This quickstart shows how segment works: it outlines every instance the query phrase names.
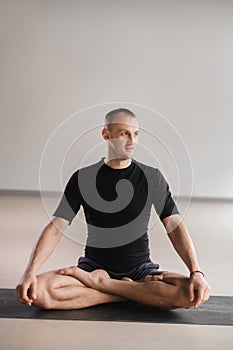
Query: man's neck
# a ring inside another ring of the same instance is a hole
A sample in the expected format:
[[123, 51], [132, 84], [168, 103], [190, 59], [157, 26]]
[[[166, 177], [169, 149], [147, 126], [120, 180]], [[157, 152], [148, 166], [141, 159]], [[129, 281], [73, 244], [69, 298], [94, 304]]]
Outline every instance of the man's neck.
[[108, 157], [107, 156], [104, 160], [105, 164], [114, 169], [122, 169], [126, 168], [131, 164], [132, 160], [131, 158], [129, 159], [108, 159]]

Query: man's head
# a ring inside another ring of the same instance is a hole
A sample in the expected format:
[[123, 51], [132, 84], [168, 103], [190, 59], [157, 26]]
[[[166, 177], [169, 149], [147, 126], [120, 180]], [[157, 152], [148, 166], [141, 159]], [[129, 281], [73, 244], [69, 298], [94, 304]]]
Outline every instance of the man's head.
[[137, 143], [139, 131], [139, 126], [135, 114], [131, 111], [125, 108], [118, 108], [107, 113], [105, 117], [105, 124], [102, 133], [103, 138], [108, 142], [108, 148], [109, 156], [113, 159], [128, 159], [133, 157], [133, 153]]

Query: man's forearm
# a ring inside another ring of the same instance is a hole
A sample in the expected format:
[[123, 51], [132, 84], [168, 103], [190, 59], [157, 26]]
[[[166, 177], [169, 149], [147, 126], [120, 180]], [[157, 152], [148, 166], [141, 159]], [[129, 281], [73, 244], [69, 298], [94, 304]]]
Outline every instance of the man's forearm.
[[36, 273], [38, 270], [51, 254], [54, 250], [58, 243], [62, 235], [62, 233], [51, 221], [44, 229], [38, 241], [35, 246], [35, 247], [32, 251], [30, 258], [25, 271], [25, 274], [34, 273]]
[[190, 271], [190, 272], [193, 271], [200, 270], [200, 268], [197, 257], [195, 248], [192, 241], [187, 229], [181, 221], [175, 228], [174, 230], [168, 233], [168, 235], [175, 249]]

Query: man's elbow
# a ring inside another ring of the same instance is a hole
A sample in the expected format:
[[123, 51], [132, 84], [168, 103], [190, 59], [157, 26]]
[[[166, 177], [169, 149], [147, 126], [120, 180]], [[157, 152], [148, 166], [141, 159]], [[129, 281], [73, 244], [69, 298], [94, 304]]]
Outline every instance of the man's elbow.
[[53, 217], [53, 219], [49, 222], [45, 228], [45, 231], [50, 233], [56, 236], [58, 235], [62, 235], [63, 234], [65, 230], [68, 225], [68, 221], [64, 219], [57, 217]]
[[174, 232], [178, 228], [183, 225], [181, 218], [179, 214], [173, 214], [175, 215], [171, 215], [161, 220], [168, 234]]

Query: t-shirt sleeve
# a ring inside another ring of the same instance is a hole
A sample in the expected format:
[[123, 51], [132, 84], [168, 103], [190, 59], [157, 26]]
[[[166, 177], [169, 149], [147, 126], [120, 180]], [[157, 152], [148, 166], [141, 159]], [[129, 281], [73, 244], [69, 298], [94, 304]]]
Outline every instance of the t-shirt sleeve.
[[59, 217], [69, 221], [69, 226], [78, 212], [80, 208], [82, 198], [78, 184], [78, 171], [76, 171], [71, 177], [66, 185], [65, 189], [59, 204], [57, 208], [53, 214], [53, 216]]
[[159, 216], [160, 220], [164, 219], [164, 218], [174, 214], [180, 214], [180, 213], [172, 197], [171, 191], [170, 190], [169, 185], [163, 175], [159, 169], [156, 169], [157, 171], [155, 178], [152, 197], [153, 197], [153, 203], [156, 211]]

